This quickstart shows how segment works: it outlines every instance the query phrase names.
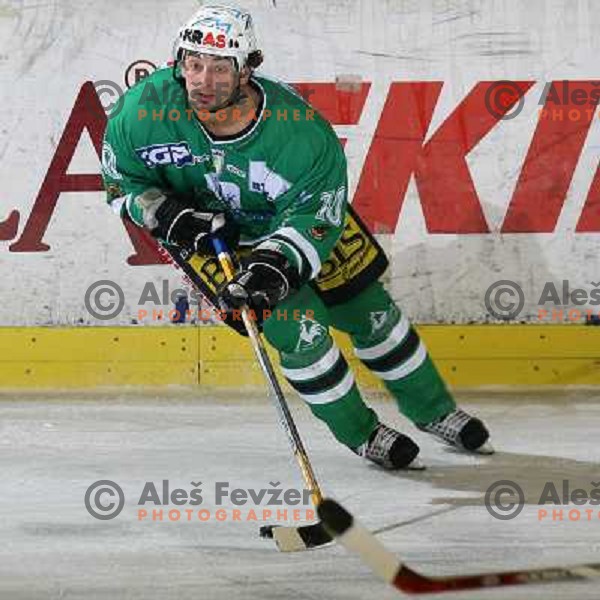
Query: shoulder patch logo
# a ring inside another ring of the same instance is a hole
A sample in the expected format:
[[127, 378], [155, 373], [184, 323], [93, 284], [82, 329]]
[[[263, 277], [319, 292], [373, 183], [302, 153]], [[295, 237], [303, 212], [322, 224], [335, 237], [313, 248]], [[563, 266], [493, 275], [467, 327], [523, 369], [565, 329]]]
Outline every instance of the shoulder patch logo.
[[101, 167], [103, 173], [108, 177], [118, 180], [122, 180], [122, 175], [118, 172], [117, 165], [117, 159], [114, 151], [110, 143], [104, 142], [102, 146]]

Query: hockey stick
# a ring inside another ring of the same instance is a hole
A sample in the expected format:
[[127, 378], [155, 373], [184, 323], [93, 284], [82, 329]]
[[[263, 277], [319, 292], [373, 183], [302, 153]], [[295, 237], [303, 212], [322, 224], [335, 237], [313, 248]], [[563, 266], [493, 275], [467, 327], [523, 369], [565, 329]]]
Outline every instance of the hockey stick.
[[[274, 371], [273, 366], [262, 341], [256, 324], [250, 316], [248, 307], [243, 307], [241, 315], [255, 354], [268, 383], [272, 399], [278, 414], [279, 420], [286, 434], [301, 471], [306, 486], [309, 490], [314, 504], [317, 508], [322, 501], [323, 496], [302, 441]], [[320, 522], [309, 525], [296, 527], [271, 525], [261, 527], [260, 532], [261, 537], [274, 539], [279, 549], [285, 552], [298, 551], [323, 545], [331, 542], [332, 538]], [[214, 249], [227, 280], [231, 280], [235, 274], [235, 268], [229, 252], [224, 242], [217, 238], [212, 238]]]
[[319, 516], [326, 528], [347, 550], [357, 553], [360, 557], [376, 574], [402, 592], [415, 594], [443, 592], [515, 585], [562, 582], [567, 581], [582, 581], [600, 578], [600, 563], [592, 563], [569, 567], [544, 568], [463, 576], [429, 577], [416, 572], [405, 565], [393, 554], [368, 530], [353, 518], [353, 516], [334, 500], [324, 499], [317, 509]]

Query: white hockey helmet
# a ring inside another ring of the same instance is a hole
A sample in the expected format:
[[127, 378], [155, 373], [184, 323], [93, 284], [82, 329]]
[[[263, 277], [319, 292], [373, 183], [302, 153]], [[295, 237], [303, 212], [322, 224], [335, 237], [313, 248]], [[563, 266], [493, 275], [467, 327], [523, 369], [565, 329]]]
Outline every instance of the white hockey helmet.
[[182, 60], [186, 51], [224, 57], [234, 58], [239, 69], [247, 65], [254, 69], [262, 63], [262, 53], [258, 48], [251, 15], [248, 11], [234, 6], [216, 3], [207, 3], [195, 12], [193, 16], [179, 31], [174, 46], [173, 55], [177, 62]]

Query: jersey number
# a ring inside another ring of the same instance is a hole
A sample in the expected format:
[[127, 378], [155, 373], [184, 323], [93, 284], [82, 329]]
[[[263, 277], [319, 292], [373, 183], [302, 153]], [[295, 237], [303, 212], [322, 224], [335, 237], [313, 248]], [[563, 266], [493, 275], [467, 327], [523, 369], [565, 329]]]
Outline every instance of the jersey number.
[[346, 195], [346, 190], [345, 186], [341, 186], [337, 191], [326, 191], [321, 194], [321, 207], [315, 216], [319, 220], [328, 222], [337, 227], [341, 225], [342, 219], [342, 210]]

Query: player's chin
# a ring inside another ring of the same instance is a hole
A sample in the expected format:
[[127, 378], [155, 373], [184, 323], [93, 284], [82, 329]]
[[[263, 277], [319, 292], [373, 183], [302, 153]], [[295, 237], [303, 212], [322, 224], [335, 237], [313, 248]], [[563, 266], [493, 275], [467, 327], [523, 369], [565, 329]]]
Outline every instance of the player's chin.
[[193, 98], [189, 98], [189, 103], [192, 109], [197, 112], [210, 110], [211, 109], [210, 105], [207, 105], [206, 103]]

